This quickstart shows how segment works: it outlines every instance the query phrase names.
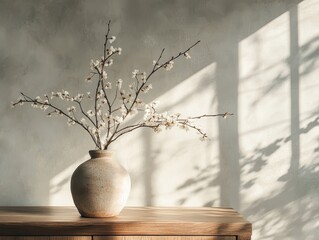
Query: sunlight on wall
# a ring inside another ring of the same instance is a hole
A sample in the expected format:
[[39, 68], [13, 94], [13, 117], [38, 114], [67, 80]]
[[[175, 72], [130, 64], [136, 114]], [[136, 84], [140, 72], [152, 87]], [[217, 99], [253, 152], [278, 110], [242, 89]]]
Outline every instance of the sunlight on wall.
[[[284, 174], [289, 167], [291, 149], [289, 144], [283, 144], [283, 137], [290, 135], [289, 122], [289, 100], [290, 96], [289, 89], [289, 67], [286, 60], [289, 56], [289, 17], [287, 12], [268, 24], [247, 38], [240, 42], [239, 47], [239, 76], [240, 80], [239, 89], [239, 107], [240, 117], [239, 124], [240, 146], [242, 154], [241, 165], [242, 163], [242, 185], [241, 194], [243, 207], [248, 208], [254, 203], [268, 198], [273, 195], [283, 187], [283, 183], [276, 181], [280, 176]], [[273, 224], [272, 219], [276, 219], [276, 209], [272, 212], [268, 212], [266, 217], [268, 221], [267, 225], [261, 218], [254, 219], [254, 228], [260, 230], [262, 226], [270, 234], [275, 232], [282, 227], [280, 224]], [[282, 166], [279, 168], [275, 166]]]
[[[216, 121], [211, 119], [207, 119], [199, 122], [200, 126], [212, 137], [212, 141], [205, 143], [199, 141], [199, 136], [195, 133], [188, 132], [178, 129], [174, 129], [155, 134], [150, 130], [140, 131], [121, 139], [116, 146], [117, 155], [121, 162], [126, 162], [132, 178], [132, 189], [129, 200], [128, 205], [159, 205], [163, 206], [180, 204], [189, 205], [204, 205], [203, 199], [211, 198], [211, 196], [218, 196], [218, 187], [212, 188], [205, 188], [206, 183], [195, 178], [191, 179], [198, 170], [198, 168], [206, 168], [215, 161], [218, 165], [217, 156], [218, 152], [216, 148]], [[159, 111], [178, 112], [185, 116], [195, 115], [199, 115], [209, 112], [216, 113], [216, 102], [214, 102], [214, 86], [215, 64], [212, 63], [158, 98], [160, 102]], [[216, 173], [219, 169], [216, 167], [208, 174]], [[120, 148], [130, 143], [130, 148], [126, 149]], [[197, 189], [197, 194], [191, 194], [189, 193]], [[197, 156], [200, 151], [201, 155]]]
[[319, 30], [318, 26], [319, 20], [319, 2], [314, 0], [309, 0], [300, 3], [298, 7], [299, 13], [299, 24], [300, 32], [299, 36], [300, 50], [300, 66], [299, 70], [300, 74], [300, 142], [300, 169], [298, 186], [302, 195], [299, 202], [302, 222], [302, 228], [305, 233], [313, 233], [308, 235], [303, 239], [317, 239], [319, 235], [319, 208], [318, 204], [319, 198], [319, 146], [319, 109], [318, 105], [319, 99], [319, 83], [318, 79], [319, 73]]
[[[311, 1], [306, 1], [299, 4], [299, 24], [300, 32], [299, 36], [300, 48], [300, 73], [301, 77], [300, 82], [300, 101], [301, 123], [301, 127], [307, 127], [309, 122], [315, 120], [319, 112], [318, 102], [319, 84], [318, 76], [319, 70], [318, 71], [319, 63], [318, 55], [319, 49], [319, 30], [318, 26], [319, 20], [319, 2], [313, 0]], [[318, 131], [307, 134], [301, 134], [301, 146], [303, 154], [301, 156], [301, 160], [306, 163], [308, 159], [313, 159], [313, 143], [318, 143]]]
[[280, 16], [240, 42], [239, 47], [240, 76], [239, 93], [239, 106], [240, 118], [239, 122], [242, 175], [242, 186], [241, 193], [243, 210], [254, 224], [254, 239], [273, 239], [273, 237], [284, 239], [313, 239], [318, 232], [318, 214], [319, 208], [313, 204], [314, 199], [318, 203], [318, 160], [319, 110], [318, 105], [319, 99], [318, 66], [319, 30], [317, 26], [319, 19], [319, 4], [315, 1], [305, 1]]
[[[289, 67], [286, 62], [289, 55], [289, 34], [288, 13], [285, 13], [244, 40], [239, 45], [239, 75], [240, 79], [239, 90], [240, 94], [239, 101], [239, 110], [241, 117], [239, 121], [239, 125], [241, 149], [244, 156], [242, 161], [244, 165], [248, 161], [256, 165], [256, 169], [251, 169], [251, 165], [247, 165], [243, 167], [244, 175], [244, 181], [251, 181], [255, 178], [256, 184], [250, 189], [243, 189], [243, 199], [250, 202], [268, 196], [273, 188], [267, 189], [263, 187], [268, 183], [274, 182], [285, 171], [282, 167], [278, 172], [274, 171], [274, 166], [279, 163], [289, 165], [289, 160], [290, 146], [287, 144], [283, 147], [274, 155], [271, 163], [266, 163], [268, 157], [273, 151], [277, 150], [277, 146], [284, 135], [289, 135], [289, 100], [290, 96], [289, 89]], [[266, 178], [262, 177], [256, 181], [255, 176], [262, 166], [267, 164], [263, 169], [263, 173]], [[245, 193], [245, 191], [251, 191], [258, 194], [250, 195]], [[280, 188], [282, 184], [278, 183], [276, 188]], [[288, 156], [287, 161], [283, 156]]]

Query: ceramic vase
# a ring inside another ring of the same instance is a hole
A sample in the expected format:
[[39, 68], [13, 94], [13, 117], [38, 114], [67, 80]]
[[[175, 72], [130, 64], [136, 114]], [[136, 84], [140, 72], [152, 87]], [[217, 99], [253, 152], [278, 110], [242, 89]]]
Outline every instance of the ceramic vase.
[[71, 179], [71, 191], [74, 203], [78, 210], [81, 216], [98, 218], [103, 217], [112, 217], [118, 215], [124, 207], [130, 192], [131, 184], [130, 177], [126, 169], [113, 159], [113, 154], [111, 151], [103, 150], [93, 150], [89, 152], [91, 159], [90, 159], [78, 166], [78, 167], [74, 172]]

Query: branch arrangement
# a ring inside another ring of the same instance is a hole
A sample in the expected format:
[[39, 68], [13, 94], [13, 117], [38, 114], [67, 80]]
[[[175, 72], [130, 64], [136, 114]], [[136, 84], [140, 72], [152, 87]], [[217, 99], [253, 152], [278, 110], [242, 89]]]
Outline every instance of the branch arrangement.
[[[185, 50], [166, 60], [162, 60], [164, 48], [157, 59], [153, 61], [153, 65], [151, 70], [148, 74], [137, 69], [132, 72], [132, 81], [128, 83], [128, 90], [123, 89], [123, 82], [120, 78], [116, 82], [116, 86], [112, 88], [112, 84], [108, 79], [107, 69], [113, 64], [113, 58], [117, 55], [121, 55], [122, 49], [111, 45], [117, 38], [114, 36], [110, 36], [110, 21], [109, 21], [105, 37], [103, 53], [102, 59], [91, 60], [90, 67], [90, 72], [85, 81], [89, 83], [95, 82], [94, 93], [87, 92], [86, 94], [80, 93], [74, 96], [67, 91], [53, 92], [49, 95], [45, 93], [43, 97], [32, 98], [21, 92], [21, 96], [17, 101], [12, 103], [13, 107], [27, 103], [34, 107], [47, 112], [47, 117], [56, 116], [62, 116], [67, 118], [67, 123], [69, 126], [78, 125], [88, 133], [94, 142], [96, 149], [107, 150], [111, 143], [112, 143], [124, 135], [140, 128], [150, 128], [157, 132], [174, 127], [178, 127], [187, 131], [190, 129], [194, 130], [199, 134], [202, 141], [208, 139], [207, 134], [193, 123], [193, 120], [210, 117], [226, 117], [233, 114], [227, 113], [211, 115], [207, 114], [199, 116], [185, 118], [175, 113], [157, 113], [158, 101], [154, 101], [149, 104], [144, 103], [141, 97], [152, 89], [152, 84], [149, 83], [151, 77], [160, 69], [171, 70], [176, 59], [183, 57], [190, 59], [189, 51], [201, 41], [198, 41]], [[131, 125], [124, 125], [129, 116], [134, 116], [140, 113], [144, 114], [139, 122]], [[53, 103], [58, 99], [69, 102], [72, 105], [64, 110]], [[92, 109], [84, 110], [84, 101], [91, 101]]]

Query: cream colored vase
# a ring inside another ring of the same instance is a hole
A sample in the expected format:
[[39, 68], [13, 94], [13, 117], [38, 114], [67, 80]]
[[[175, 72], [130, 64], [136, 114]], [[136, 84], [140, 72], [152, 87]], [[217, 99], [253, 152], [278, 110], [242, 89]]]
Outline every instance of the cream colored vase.
[[71, 179], [71, 190], [74, 203], [82, 217], [110, 217], [118, 215], [124, 207], [130, 191], [131, 185], [130, 177], [125, 168], [112, 158], [112, 152], [103, 150], [93, 150], [89, 152], [91, 159], [81, 164], [74, 172]]

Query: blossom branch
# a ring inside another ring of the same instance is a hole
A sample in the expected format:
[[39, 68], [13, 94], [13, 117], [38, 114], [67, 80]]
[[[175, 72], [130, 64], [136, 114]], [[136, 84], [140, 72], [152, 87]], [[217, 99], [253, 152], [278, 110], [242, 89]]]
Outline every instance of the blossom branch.
[[208, 138], [206, 133], [205, 133], [199, 128], [194, 125], [188, 124], [190, 123], [185, 123], [185, 125], [195, 130], [201, 135], [203, 136], [199, 139], [202, 141], [204, 141]]
[[[198, 44], [200, 43], [200, 40], [199, 40], [184, 51], [175, 56], [172, 56], [170, 60], [168, 60], [162, 64], [157, 67], [156, 67], [162, 56], [165, 50], [165, 47], [161, 52], [152, 70], [138, 89], [136, 93], [133, 101], [127, 111], [127, 113], [123, 116], [123, 120], [125, 120], [132, 109], [140, 93], [145, 85], [152, 75], [165, 66], [170, 62], [176, 59], [185, 54]], [[116, 134], [120, 125], [120, 123], [119, 122], [115, 128], [115, 130], [113, 133], [110, 138], [110, 141], [113, 141], [112, 140]], [[105, 146], [108, 147], [108, 145]]]
[[105, 35], [104, 50], [104, 60], [106, 57], [106, 49], [108, 38], [108, 36], [110, 31], [110, 27], [111, 21], [110, 19], [107, 26], [107, 33]]
[[32, 103], [36, 105], [40, 105], [50, 107], [55, 110], [56, 113], [61, 114], [68, 118], [68, 119], [81, 126], [84, 130], [88, 132], [95, 144], [98, 149], [99, 147], [94, 137], [85, 125], [80, 122], [76, 119], [72, 117], [59, 108], [50, 103], [49, 101], [44, 103], [45, 102], [41, 102], [36, 99], [33, 99], [25, 94], [21, 92], [21, 94], [24, 98], [24, 100], [22, 99], [15, 103], [13, 103], [13, 106], [16, 106], [17, 104], [26, 103]]
[[116, 88], [115, 96], [111, 104], [111, 108], [112, 107], [117, 98], [118, 93], [119, 89], [119, 88], [118, 84]]
[[101, 80], [99, 76], [99, 80], [96, 88], [95, 95], [95, 103], [94, 107], [95, 111], [95, 123], [97, 130], [97, 141], [100, 146], [101, 146], [100, 136], [99, 131], [100, 125], [99, 127], [98, 116], [97, 100], [98, 100], [97, 96], [99, 91], [99, 87], [101, 83]]
[[162, 64], [157, 67], [156, 66], [162, 57], [162, 56], [164, 52], [165, 48], [162, 50], [160, 55], [154, 66], [152, 71], [151, 72], [146, 78], [145, 82], [142, 83], [140, 87], [136, 93], [134, 100], [132, 104], [129, 108], [129, 112], [131, 110], [138, 96], [147, 82], [153, 74], [157, 72], [158, 70], [162, 68], [171, 61], [176, 59], [183, 55], [187, 52], [189, 51], [198, 44], [200, 43], [200, 40], [199, 40], [184, 51], [179, 53], [178, 55], [174, 56], [169, 60]]
[[[128, 127], [130, 128], [124, 128], [126, 129], [130, 129], [128, 130], [123, 132], [118, 135], [113, 139], [110, 139], [108, 145], [117, 140], [117, 139], [125, 134], [126, 134], [140, 128], [155, 128], [155, 126], [151, 126], [146, 124], [147, 123], [142, 123], [140, 124], [133, 125]], [[118, 133], [121, 131], [116, 132]], [[123, 130], [125, 129], [120, 129]]]
[[84, 112], [81, 102], [77, 100], [74, 100], [74, 102], [75, 102], [79, 105], [81, 112], [93, 125], [93, 126], [97, 128], [97, 127], [92, 119]]
[[[192, 45], [187, 49], [185, 51], [181, 52], [177, 55], [176, 56], [172, 56], [171, 59], [162, 64], [157, 68], [154, 69], [154, 71], [156, 71], [161, 68], [168, 64], [169, 62], [174, 60], [178, 58], [183, 55], [187, 55], [185, 54], [187, 53], [198, 44], [200, 43], [200, 40], [197, 41], [197, 42]], [[150, 76], [147, 78], [148, 79]]]
[[154, 63], [154, 65], [152, 71], [152, 73], [155, 69], [159, 64], [158, 64], [160, 60], [161, 59], [163, 54], [165, 50], [165, 48], [163, 48], [158, 58]]
[[[235, 114], [231, 113], [225, 112], [226, 113], [218, 114], [206, 114], [198, 116], [193, 117], [189, 117], [188, 120], [194, 119], [198, 119], [210, 117], [221, 117], [226, 118], [227, 116], [231, 116]], [[187, 119], [178, 119], [179, 121], [183, 121]]]
[[[115, 36], [109, 37], [111, 20], [107, 25], [107, 29], [103, 46], [103, 57], [97, 60], [91, 59], [89, 76], [85, 80], [92, 83], [92, 77], [97, 78], [95, 89], [95, 95], [91, 96], [89, 91], [87, 94], [87, 99], [94, 99], [92, 110], [85, 112], [82, 105], [82, 100], [85, 94], [79, 94], [75, 97], [71, 97], [67, 91], [57, 92], [52, 92], [51, 98], [56, 97], [67, 101], [76, 102], [80, 110], [77, 114], [75, 105], [67, 108], [67, 112], [65, 112], [51, 103], [49, 97], [45, 94], [46, 100], [42, 100], [39, 96], [33, 99], [22, 93], [18, 101], [12, 105], [28, 103], [35, 107], [39, 107], [44, 110], [51, 107], [54, 111], [47, 114], [50, 116], [55, 113], [67, 117], [69, 126], [77, 124], [87, 131], [98, 149], [107, 150], [109, 145], [124, 135], [140, 128], [150, 128], [157, 132], [161, 131], [164, 128], [169, 129], [176, 126], [186, 130], [192, 129], [198, 132], [201, 136], [201, 140], [207, 139], [207, 134], [198, 127], [192, 124], [189, 120], [197, 120], [210, 117], [226, 117], [233, 114], [229, 113], [217, 114], [207, 114], [185, 118], [181, 118], [179, 114], [157, 113], [156, 111], [157, 103], [145, 104], [141, 99], [140, 95], [149, 91], [153, 86], [148, 82], [154, 74], [161, 69], [170, 70], [173, 66], [175, 60], [184, 55], [188, 59], [192, 57], [187, 53], [201, 41], [197, 41], [185, 50], [171, 57], [164, 61], [162, 60], [165, 48], [162, 49], [156, 61], [154, 59], [151, 71], [147, 74], [136, 69], [132, 72], [134, 80], [128, 86], [130, 91], [126, 93], [123, 89], [121, 91], [123, 81], [118, 78], [114, 95], [107, 95], [107, 89], [111, 89], [111, 82], [107, 82], [107, 76], [106, 67], [112, 65], [113, 61], [112, 57], [116, 54], [121, 55], [122, 48], [108, 47], [108, 43], [112, 43], [116, 38]], [[143, 119], [137, 123], [123, 127], [124, 121], [131, 115], [136, 114], [141, 111], [140, 106], [145, 106]], [[120, 116], [114, 114], [118, 111], [122, 112]], [[80, 113], [83, 115], [82, 119], [78, 118]], [[106, 137], [102, 139], [104, 133]]]

